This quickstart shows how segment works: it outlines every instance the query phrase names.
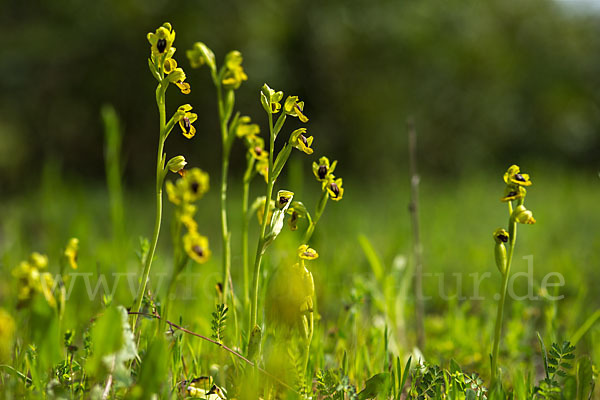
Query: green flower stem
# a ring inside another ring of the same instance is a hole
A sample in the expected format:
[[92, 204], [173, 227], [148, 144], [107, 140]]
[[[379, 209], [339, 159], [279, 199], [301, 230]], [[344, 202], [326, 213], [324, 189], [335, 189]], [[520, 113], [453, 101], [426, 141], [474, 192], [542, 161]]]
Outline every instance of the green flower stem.
[[309, 334], [306, 339], [304, 356], [303, 365], [303, 375], [306, 381], [306, 374], [308, 369], [308, 365], [310, 353], [310, 349], [314, 332], [314, 311], [310, 312], [309, 319]]
[[317, 206], [315, 217], [312, 221], [310, 221], [306, 232], [303, 240], [303, 244], [308, 244], [308, 242], [311, 238], [314, 232], [316, 226], [320, 218], [323, 213], [327, 203], [329, 197], [327, 190], [323, 190], [321, 197]]
[[[150, 249], [146, 256], [144, 268], [142, 275], [141, 289], [138, 294], [138, 298], [134, 308], [138, 314], [141, 310], [143, 299], [147, 284], [154, 255], [157, 245], [160, 229], [162, 217], [162, 186], [164, 179], [164, 164], [165, 160], [164, 149], [164, 144], [166, 137], [165, 131], [166, 129], [166, 112], [165, 97], [166, 85], [161, 84], [157, 87], [156, 94], [156, 99], [159, 112], [159, 123], [160, 131], [157, 157], [156, 176], [156, 215], [153, 236]], [[133, 329], [135, 330], [138, 316], [136, 313], [133, 319]]]
[[231, 256], [230, 233], [228, 228], [227, 209], [227, 181], [229, 165], [229, 159], [231, 144], [229, 140], [228, 127], [228, 119], [225, 113], [225, 106], [223, 102], [222, 89], [218, 79], [214, 81], [217, 87], [218, 106], [223, 148], [222, 155], [221, 195], [220, 197], [221, 215], [222, 241], [223, 254], [222, 263], [222, 273], [223, 271], [222, 282], [223, 291], [222, 298], [222, 303], [227, 304], [229, 280], [231, 264]]
[[248, 251], [248, 233], [249, 223], [248, 212], [249, 192], [252, 173], [254, 166], [254, 159], [249, 157], [246, 171], [244, 175], [243, 184], [242, 218], [242, 251], [243, 267], [244, 289], [244, 307], [247, 311], [250, 302], [249, 289], [249, 274]]
[[171, 295], [175, 286], [180, 273], [185, 267], [189, 258], [185, 254], [182, 260], [174, 264], [174, 270], [169, 282], [164, 303], [164, 306], [161, 317], [161, 323], [158, 325], [161, 326], [160, 331], [164, 331], [163, 327], [166, 325], [162, 321], [162, 320], [166, 321], [169, 316], [169, 311], [171, 304]]
[[[501, 297], [498, 304], [497, 315], [495, 325], [493, 349], [492, 348], [491, 371], [491, 388], [496, 383], [497, 377], [498, 361], [499, 347], [502, 328], [505, 300], [513, 255], [517, 232], [517, 224], [512, 217], [509, 220], [509, 246], [507, 254], [507, 263], [506, 270], [503, 276], [501, 291]], [[509, 201], [509, 208], [512, 215], [512, 206]]]
[[268, 221], [269, 207], [274, 185], [273, 166], [274, 143], [273, 118], [272, 114], [268, 113], [270, 140], [269, 154], [268, 181], [262, 222], [255, 260], [254, 267], [252, 290], [251, 316], [250, 323], [250, 333], [257, 322], [258, 296], [258, 289], [260, 269], [263, 253], [264, 255], [265, 234]]

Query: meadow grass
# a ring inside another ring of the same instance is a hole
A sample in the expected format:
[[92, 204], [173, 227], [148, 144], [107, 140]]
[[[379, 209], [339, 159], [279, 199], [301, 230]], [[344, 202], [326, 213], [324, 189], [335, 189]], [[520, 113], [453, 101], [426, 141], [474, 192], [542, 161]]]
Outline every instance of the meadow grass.
[[[414, 308], [412, 293], [405, 288], [411, 269], [411, 242], [408, 210], [408, 179], [402, 176], [385, 183], [346, 179], [345, 186], [348, 192], [341, 207], [329, 207], [312, 242], [321, 257], [310, 264], [315, 283], [318, 315], [312, 346], [309, 371], [338, 368], [346, 358], [348, 378], [360, 389], [370, 377], [393, 365], [395, 357], [421, 356], [430, 363], [444, 365], [455, 359], [465, 371], [479, 373], [484, 380], [489, 380], [489, 363], [498, 286], [491, 234], [505, 218], [505, 211], [499, 205], [502, 183], [499, 175], [482, 171], [457, 180], [423, 177], [421, 189], [421, 222], [425, 273], [424, 281], [426, 346], [415, 353]], [[598, 176], [592, 171], [561, 170], [539, 164], [528, 168], [535, 180], [527, 205], [536, 212], [537, 225], [521, 230], [513, 264], [513, 273], [527, 272], [528, 264], [524, 256], [533, 256], [533, 295], [539, 299], [508, 300], [499, 363], [508, 388], [516, 377], [531, 375], [535, 383], [544, 376], [537, 331], [547, 344], [571, 339], [589, 317], [600, 309], [597, 269], [600, 262], [597, 203]], [[66, 177], [56, 164], [48, 164], [37, 188], [2, 200], [3, 215], [0, 225], [0, 272], [7, 278], [0, 281], [0, 308], [15, 310], [17, 287], [10, 271], [33, 250], [48, 254], [51, 272], [58, 272], [59, 253], [72, 235], [80, 238], [78, 273], [88, 273], [92, 289], [97, 283], [98, 274], [106, 274], [109, 286], [115, 281], [111, 273], [139, 272], [139, 238], [152, 230], [152, 204], [147, 201], [151, 188], [141, 187], [124, 193], [125, 243], [115, 242], [111, 229], [107, 189]], [[203, 265], [188, 265], [186, 270], [199, 276], [178, 281], [169, 319], [205, 336], [211, 336], [211, 315], [216, 306], [215, 284], [221, 280], [218, 215], [212, 211], [219, 207], [218, 189], [213, 188], [205, 197], [197, 215], [202, 231], [210, 238], [215, 257]], [[225, 388], [233, 364], [230, 356], [209, 343], [178, 333], [186, 362], [185, 377], [211, 375]], [[61, 329], [74, 329], [76, 343], [82, 347], [82, 333], [103, 309], [103, 288], [90, 300], [85, 283], [81, 278], [73, 285]], [[263, 260], [261, 294], [275, 267], [294, 260], [290, 250], [302, 234], [285, 229]], [[156, 292], [160, 275], [171, 272], [170, 241], [160, 239], [149, 286], [158, 305], [166, 290], [166, 278]], [[590, 328], [578, 334], [577, 355], [589, 355], [595, 365], [600, 362], [600, 329], [592, 322]], [[232, 271], [236, 295], [241, 302], [243, 295], [239, 236], [232, 239]], [[295, 176], [292, 185], [303, 188], [297, 198], [317, 199], [320, 187], [312, 179]], [[240, 222], [240, 185], [230, 185], [230, 226]], [[563, 275], [565, 285], [544, 294], [540, 287], [543, 277], [552, 271]], [[131, 305], [134, 300], [126, 282], [122, 279], [111, 300], [113, 304]], [[234, 347], [243, 344], [242, 337], [233, 338], [233, 321], [228, 320], [223, 342]], [[21, 393], [18, 384], [3, 374], [5, 396]], [[526, 277], [517, 278], [514, 291], [520, 296], [529, 293]], [[479, 284], [479, 298], [474, 298], [475, 285], [471, 274], [491, 274]], [[164, 354], [170, 372], [183, 371], [180, 362]], [[250, 224], [250, 244], [255, 241], [259, 226], [254, 215]], [[379, 261], [377, 266], [364, 253], [366, 241]], [[153, 331], [154, 321], [144, 318], [142, 332]], [[167, 205], [163, 229], [169, 230], [171, 210]], [[543, 295], [565, 295], [562, 300], [550, 301]], [[25, 370], [22, 358], [12, 366], [18, 370]], [[246, 324], [240, 323], [240, 335], [247, 338]], [[183, 377], [171, 376], [173, 385]], [[15, 316], [18, 324], [24, 323], [23, 317]], [[153, 378], [164, 381], [168, 375]]]

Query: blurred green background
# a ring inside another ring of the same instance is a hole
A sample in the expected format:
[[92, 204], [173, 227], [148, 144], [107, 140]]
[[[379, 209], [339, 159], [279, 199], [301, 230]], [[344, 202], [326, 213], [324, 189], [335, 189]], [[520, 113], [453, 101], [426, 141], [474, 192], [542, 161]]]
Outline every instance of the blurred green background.
[[[501, 175], [511, 163], [519, 163], [535, 182], [526, 199], [539, 224], [521, 227], [514, 272], [527, 270], [522, 255], [535, 255], [535, 288], [548, 271], [565, 275], [564, 302], [534, 301], [511, 302], [505, 357], [519, 367], [539, 362], [535, 330], [554, 340], [569, 338], [600, 305], [597, 293], [600, 256], [598, 176], [600, 147], [600, 8], [591, 2], [532, 0], [438, 0], [222, 1], [112, 0], [102, 1], [51, 0], [5, 1], [1, 3], [0, 96], [0, 269], [6, 275], [33, 250], [49, 254], [53, 271], [70, 236], [80, 237], [80, 272], [109, 274], [141, 270], [135, 257], [139, 236], [151, 235], [158, 118], [154, 97], [155, 81], [148, 71], [146, 34], [168, 20], [177, 32], [175, 57], [187, 73], [193, 92], [185, 97], [172, 87], [167, 98], [169, 113], [182, 103], [191, 103], [198, 114], [197, 134], [191, 141], [173, 134], [167, 142], [167, 156], [184, 154], [190, 165], [209, 171], [212, 187], [197, 212], [201, 231], [209, 237], [214, 256], [207, 265], [188, 267], [205, 275], [194, 302], [179, 302], [186, 322], [207, 333], [221, 257], [217, 211], [221, 148], [214, 88], [207, 69], [191, 70], [184, 51], [200, 40], [212, 48], [220, 61], [231, 48], [241, 50], [248, 79], [236, 93], [237, 108], [265, 127], [266, 120], [257, 95], [263, 83], [303, 99], [316, 154], [309, 158], [294, 151], [280, 188], [289, 188], [313, 210], [320, 189], [310, 171], [310, 162], [325, 154], [340, 161], [335, 173], [344, 178], [345, 195], [341, 203], [330, 203], [313, 239], [321, 257], [312, 264], [319, 304], [323, 364], [347, 345], [352, 358], [373, 350], [363, 345], [382, 337], [386, 297], [398, 297], [399, 320], [390, 322], [398, 346], [410, 351], [413, 297], [403, 298], [399, 283], [411, 261], [411, 235], [408, 211], [408, 168], [406, 120], [413, 117], [418, 130], [423, 244], [426, 272], [445, 275], [444, 295], [473, 292], [468, 274], [459, 288], [453, 272], [493, 274], [481, 286], [484, 302], [443, 298], [436, 275], [425, 280], [428, 345], [422, 351], [434, 360], [457, 359], [469, 367], [487, 370], [497, 286], [491, 231], [507, 222], [506, 207], [498, 201], [504, 188]], [[117, 236], [111, 222], [104, 163], [105, 148], [100, 110], [103, 104], [114, 104], [123, 128], [125, 239]], [[229, 203], [233, 248], [233, 279], [240, 284], [240, 181], [245, 161], [239, 141], [233, 149]], [[90, 301], [81, 282], [75, 289], [66, 326], [82, 326], [102, 307], [99, 297]], [[274, 267], [292, 258], [299, 234], [285, 230], [265, 260], [265, 283]], [[384, 293], [357, 241], [358, 234], [365, 234], [382, 260], [392, 293]], [[169, 226], [173, 207], [167, 204], [154, 274], [170, 271]], [[596, 325], [578, 346], [600, 364], [600, 329]], [[0, 302], [7, 308], [15, 304], [15, 279], [0, 280]], [[123, 284], [115, 293], [115, 303], [130, 305], [132, 295]], [[253, 197], [265, 191], [259, 178], [253, 184]], [[519, 280], [518, 293], [527, 292], [527, 283]], [[343, 329], [354, 323], [355, 334]], [[250, 233], [256, 235], [255, 218]]]
[[[229, 49], [239, 49], [244, 55], [244, 67], [249, 77], [237, 94], [239, 109], [264, 125], [265, 119], [258, 100], [259, 88], [264, 82], [304, 99], [317, 155], [331, 154], [340, 160], [340, 174], [375, 181], [406, 171], [406, 117], [414, 117], [420, 134], [421, 169], [444, 178], [486, 167], [504, 169], [508, 163], [536, 160], [566, 167], [597, 169], [600, 144], [600, 8], [576, 1], [523, 0], [519, 1], [436, 0], [422, 1], [376, 0], [333, 0], [322, 2], [257, 0], [253, 1], [171, 1], [147, 0], [77, 1], [4, 1], [0, 18], [4, 38], [0, 51], [0, 184], [4, 192], [24, 191], [23, 178], [38, 178], [45, 160], [59, 161], [63, 171], [90, 181], [104, 180], [102, 127], [99, 112], [102, 103], [114, 104], [125, 127], [125, 180], [130, 187], [149, 182], [153, 173], [158, 119], [154, 101], [154, 81], [147, 68], [149, 46], [144, 35], [169, 20], [177, 31], [176, 58], [187, 71], [193, 92], [188, 97], [170, 90], [168, 104], [171, 111], [182, 102], [190, 102], [199, 114], [198, 135], [190, 143], [180, 135], [169, 140], [168, 153], [183, 152], [190, 162], [215, 174], [219, 165], [220, 147], [214, 90], [207, 70], [190, 69], [184, 52], [196, 41], [203, 41], [213, 49], [220, 61]], [[243, 145], [235, 148], [233, 177], [242, 175]]]

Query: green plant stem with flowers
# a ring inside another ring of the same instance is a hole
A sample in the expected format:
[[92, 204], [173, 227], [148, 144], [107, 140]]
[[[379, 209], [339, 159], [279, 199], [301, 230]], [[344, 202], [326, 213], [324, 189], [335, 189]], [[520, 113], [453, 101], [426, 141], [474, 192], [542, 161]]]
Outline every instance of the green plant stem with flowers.
[[228, 125], [231, 114], [226, 115], [225, 110], [225, 105], [223, 101], [222, 88], [219, 78], [215, 82], [217, 91], [220, 125], [222, 140], [222, 153], [221, 184], [220, 197], [222, 240], [223, 253], [222, 262], [222, 272], [223, 294], [222, 303], [227, 305], [228, 299], [228, 291], [230, 279], [231, 261], [231, 233], [229, 232], [227, 212], [227, 185], [229, 165], [229, 161], [231, 148], [233, 135], [228, 132]]
[[[507, 186], [504, 195], [500, 200], [507, 203], [509, 212], [508, 231], [499, 227], [494, 233], [493, 237], [496, 243], [495, 248], [495, 258], [498, 269], [502, 276], [500, 299], [498, 304], [491, 358], [491, 387], [495, 386], [498, 380], [498, 359], [506, 296], [512, 261], [517, 234], [517, 223], [534, 224], [535, 222], [531, 211], [527, 210], [524, 205], [524, 201], [526, 193], [525, 187], [532, 185], [528, 175], [520, 173], [520, 168], [513, 164], [504, 175], [504, 180]], [[516, 206], [513, 210], [513, 201], [516, 201]], [[506, 248], [506, 243], [508, 243], [508, 251]]]
[[[313, 150], [311, 146], [313, 138], [304, 136], [306, 128], [299, 128], [292, 132], [288, 141], [275, 158], [275, 140], [282, 128], [288, 116], [296, 117], [305, 124], [309, 120], [303, 113], [304, 103], [299, 101], [298, 96], [288, 96], [283, 106], [280, 103], [283, 98], [283, 92], [275, 91], [266, 84], [261, 89], [261, 103], [268, 117], [269, 133], [269, 145], [268, 162], [266, 174], [267, 185], [263, 213], [263, 217], [260, 229], [254, 265], [251, 298], [250, 331], [254, 331], [257, 325], [258, 303], [258, 292], [260, 269], [263, 255], [267, 247], [281, 231], [283, 219], [292, 201], [293, 193], [281, 190], [275, 203], [278, 210], [269, 219], [269, 210], [273, 193], [274, 184], [286, 163], [294, 147], [307, 154], [312, 154]], [[278, 113], [282, 111], [274, 125], [273, 115]], [[270, 223], [270, 231], [266, 229]]]
[[[150, 248], [144, 261], [144, 268], [142, 273], [141, 290], [139, 291], [137, 300], [134, 308], [137, 312], [141, 312], [142, 303], [148, 280], [154, 255], [158, 241], [160, 231], [162, 216], [162, 186], [164, 178], [164, 144], [166, 139], [164, 134], [166, 125], [166, 114], [165, 95], [166, 87], [161, 81], [156, 90], [156, 101], [159, 112], [159, 139], [156, 168], [155, 199], [155, 220], [153, 234], [150, 244]], [[134, 320], [133, 325], [135, 330], [137, 315], [134, 315]]]
[[243, 179], [242, 215], [242, 225], [241, 229], [242, 241], [242, 260], [243, 268], [244, 290], [244, 308], [249, 310], [250, 297], [249, 293], [250, 293], [249, 271], [248, 248], [248, 234], [249, 224], [248, 205], [249, 201], [250, 185], [253, 176], [255, 160], [250, 154], [247, 161], [247, 167]]
[[273, 116], [271, 112], [268, 112], [269, 136], [269, 147], [266, 198], [263, 213], [263, 218], [260, 230], [255, 258], [253, 271], [251, 312], [250, 323], [250, 327], [252, 330], [257, 323], [258, 297], [258, 291], [260, 268], [265, 248], [265, 236], [268, 220], [270, 201], [272, 194], [275, 181], [273, 172], [273, 158], [275, 137], [273, 127]]
[[[187, 105], [181, 106], [169, 121], [166, 120], [166, 91], [170, 83], [176, 84], [183, 94], [187, 94], [191, 91], [189, 84], [185, 82], [186, 77], [184, 72], [181, 68], [177, 68], [177, 64], [173, 57], [175, 49], [172, 45], [175, 38], [175, 33], [169, 23], [165, 23], [153, 33], [148, 33], [147, 38], [151, 45], [151, 55], [148, 61], [149, 67], [151, 72], [158, 82], [156, 90], [156, 101], [159, 113], [159, 136], [156, 169], [155, 203], [156, 207], [154, 228], [149, 250], [144, 261], [144, 268], [142, 274], [141, 287], [134, 308], [137, 313], [141, 311], [142, 305], [159, 236], [162, 218], [162, 189], [165, 177], [168, 170], [181, 163], [182, 156], [173, 157], [167, 164], [164, 150], [165, 142], [177, 122], [181, 126], [183, 135], [190, 139], [195, 133], [195, 128], [191, 125], [197, 118], [196, 114], [190, 113], [191, 106]], [[133, 322], [134, 330], [137, 322], [137, 315], [134, 315]]]
[[[221, 233], [223, 253], [222, 262], [222, 284], [221, 303], [227, 304], [229, 296], [235, 301], [231, 276], [231, 234], [228, 223], [227, 200], [227, 186], [230, 154], [235, 136], [235, 130], [239, 117], [239, 113], [232, 118], [235, 99], [235, 92], [247, 78], [242, 66], [243, 59], [241, 53], [235, 50], [228, 53], [225, 58], [224, 65], [218, 70], [214, 54], [203, 42], [196, 42], [191, 50], [187, 50], [187, 56], [190, 61], [192, 68], [197, 68], [206, 64], [210, 69], [212, 79], [216, 89], [218, 108], [219, 125], [221, 133], [222, 145], [220, 205]], [[233, 307], [234, 318], [237, 322], [236, 307]]]
[[308, 244], [314, 233], [316, 226], [320, 219], [323, 213], [329, 197], [327, 191], [323, 190], [319, 199], [316, 210], [314, 218], [309, 217], [308, 226], [303, 239], [303, 244]]

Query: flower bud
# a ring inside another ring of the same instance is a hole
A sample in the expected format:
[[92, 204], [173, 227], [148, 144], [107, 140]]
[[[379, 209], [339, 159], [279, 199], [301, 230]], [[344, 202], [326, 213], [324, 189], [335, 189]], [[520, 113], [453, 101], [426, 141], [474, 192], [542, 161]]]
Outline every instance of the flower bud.
[[493, 233], [493, 237], [496, 243], [495, 248], [495, 257], [496, 265], [501, 274], [505, 275], [507, 267], [507, 254], [505, 244], [510, 240], [509, 233], [505, 229], [499, 228]]
[[506, 275], [507, 263], [507, 255], [506, 248], [504, 244], [505, 243], [499, 242], [501, 243], [496, 243], [495, 248], [495, 257], [496, 265], [499, 271], [502, 275]]
[[523, 224], [535, 224], [536, 221], [531, 211], [526, 209], [525, 206], [521, 205], [517, 207], [516, 207], [513, 212], [510, 218], [517, 222]]
[[173, 173], [177, 173], [183, 169], [187, 163], [184, 157], [180, 155], [174, 157], [169, 160], [167, 164], [167, 168]]

